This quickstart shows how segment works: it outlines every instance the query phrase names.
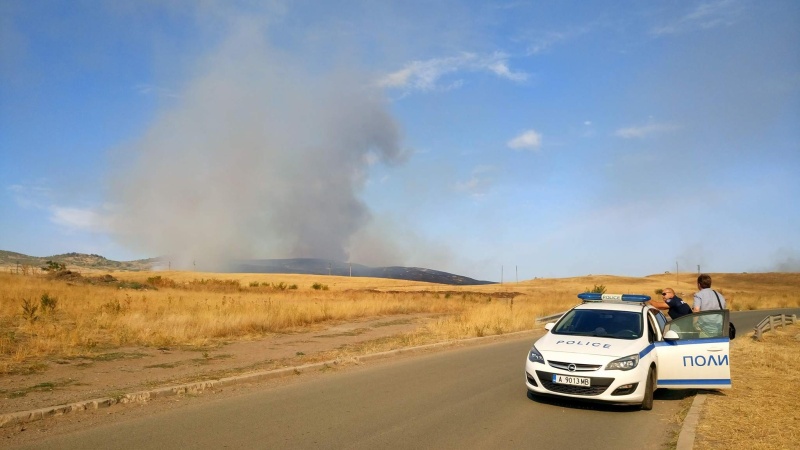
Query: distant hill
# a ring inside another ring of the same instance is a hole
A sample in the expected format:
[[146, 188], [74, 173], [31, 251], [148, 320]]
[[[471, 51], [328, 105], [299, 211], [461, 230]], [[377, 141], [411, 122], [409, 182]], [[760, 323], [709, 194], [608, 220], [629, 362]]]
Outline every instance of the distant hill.
[[398, 279], [453, 285], [474, 285], [493, 284], [493, 282], [478, 280], [446, 272], [423, 268], [394, 266], [386, 267], [371, 267], [354, 263], [308, 258], [296, 258], [294, 259], [265, 259], [236, 261], [231, 266], [231, 271], [239, 273], [276, 273], [299, 274], [328, 275]]
[[94, 254], [70, 253], [63, 254], [44, 257], [36, 257], [14, 252], [0, 250], [0, 266], [15, 268], [18, 266], [28, 266], [39, 268], [46, 266], [47, 261], [51, 261], [63, 264], [70, 268], [75, 268], [101, 270], [144, 271], [153, 269], [151, 268], [161, 260], [154, 258], [131, 261], [121, 262], [110, 260], [102, 256]]
[[[270, 273], [330, 275], [383, 278], [417, 281], [453, 285], [480, 285], [493, 283], [446, 272], [423, 268], [394, 266], [388, 267], [371, 267], [359, 264], [311, 258], [298, 258], [294, 259], [261, 259], [233, 261], [226, 272], [243, 273]], [[13, 252], [0, 250], [0, 267], [6, 267], [12, 270], [25, 266], [37, 269], [46, 266], [48, 261], [64, 264], [71, 269], [88, 269], [102, 271], [143, 271], [152, 270], [157, 266], [163, 267], [163, 259], [153, 258], [121, 262], [110, 260], [102, 256], [94, 254], [70, 253], [45, 257], [36, 257]]]

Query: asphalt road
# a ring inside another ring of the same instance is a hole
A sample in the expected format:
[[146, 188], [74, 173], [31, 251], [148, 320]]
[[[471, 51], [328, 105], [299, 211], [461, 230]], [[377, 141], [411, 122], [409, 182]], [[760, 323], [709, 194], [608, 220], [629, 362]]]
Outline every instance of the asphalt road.
[[[643, 411], [627, 407], [609, 407], [556, 400], [534, 400], [527, 397], [523, 377], [524, 359], [534, 337], [489, 344], [375, 363], [299, 382], [228, 398], [205, 401], [182, 408], [92, 428], [42, 441], [29, 448], [51, 449], [96, 448], [142, 449], [189, 448], [249, 448], [448, 449], [521, 448], [542, 447], [613, 449], [636, 448], [662, 448], [676, 435], [675, 419], [681, 408], [684, 391], [658, 391], [653, 411]], [[764, 311], [734, 313], [733, 319], [742, 334], [768, 313]]]
[[744, 311], [732, 312], [731, 315], [731, 320], [737, 328], [737, 334], [741, 333], [742, 334], [752, 331], [757, 324], [765, 317], [769, 315], [782, 314], [786, 314], [788, 315], [795, 314], [800, 317], [800, 308], [784, 308], [786, 309], [763, 310]]
[[[678, 413], [680, 400], [658, 400], [653, 411], [645, 412], [630, 408], [603, 408], [574, 403], [536, 401], [528, 398], [524, 384], [524, 359], [534, 339], [530, 337], [492, 344], [463, 348], [369, 365], [239, 397], [200, 403], [188, 407], [100, 427], [38, 443], [32, 448], [53, 449], [91, 448], [150, 449], [179, 448], [345, 448], [360, 449], [393, 448], [435, 449], [522, 448], [543, 446], [583, 448], [591, 441], [594, 448], [657, 448], [670, 439], [668, 419]], [[644, 436], [649, 442], [631, 441], [633, 435]]]

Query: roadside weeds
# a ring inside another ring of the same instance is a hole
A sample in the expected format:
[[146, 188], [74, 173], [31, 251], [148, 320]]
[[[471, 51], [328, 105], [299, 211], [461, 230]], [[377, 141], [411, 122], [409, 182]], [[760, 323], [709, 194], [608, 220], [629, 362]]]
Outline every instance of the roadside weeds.
[[800, 408], [798, 408], [796, 388], [800, 383], [800, 325], [794, 324], [764, 334], [761, 341], [754, 341], [751, 333], [742, 336], [731, 342], [731, 372], [733, 388], [725, 391], [709, 392], [701, 416], [694, 445], [700, 449], [785, 449], [796, 448], [800, 439]]

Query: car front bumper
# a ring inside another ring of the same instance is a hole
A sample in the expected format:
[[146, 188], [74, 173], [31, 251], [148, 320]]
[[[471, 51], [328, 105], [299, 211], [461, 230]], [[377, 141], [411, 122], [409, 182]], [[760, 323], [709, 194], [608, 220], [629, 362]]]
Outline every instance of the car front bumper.
[[[565, 397], [579, 400], [626, 404], [637, 404], [642, 402], [645, 395], [647, 375], [647, 368], [640, 365], [634, 369], [626, 371], [616, 370], [598, 370], [590, 372], [573, 372], [555, 368], [539, 362], [535, 363], [528, 360], [526, 364], [526, 385], [528, 390], [535, 394]], [[585, 377], [590, 379], [590, 387], [559, 384], [553, 382], [553, 374], [577, 377]]]

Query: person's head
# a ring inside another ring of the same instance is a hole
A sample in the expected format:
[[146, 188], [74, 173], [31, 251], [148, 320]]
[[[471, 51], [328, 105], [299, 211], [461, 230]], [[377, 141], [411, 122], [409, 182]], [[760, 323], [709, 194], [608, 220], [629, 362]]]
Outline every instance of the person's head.
[[673, 289], [668, 287], [669, 288], [666, 288], [662, 289], [662, 296], [665, 300], [673, 298], [675, 294]]
[[702, 289], [710, 288], [712, 285], [712, 280], [709, 274], [702, 274], [698, 276], [697, 282], [698, 286]]

